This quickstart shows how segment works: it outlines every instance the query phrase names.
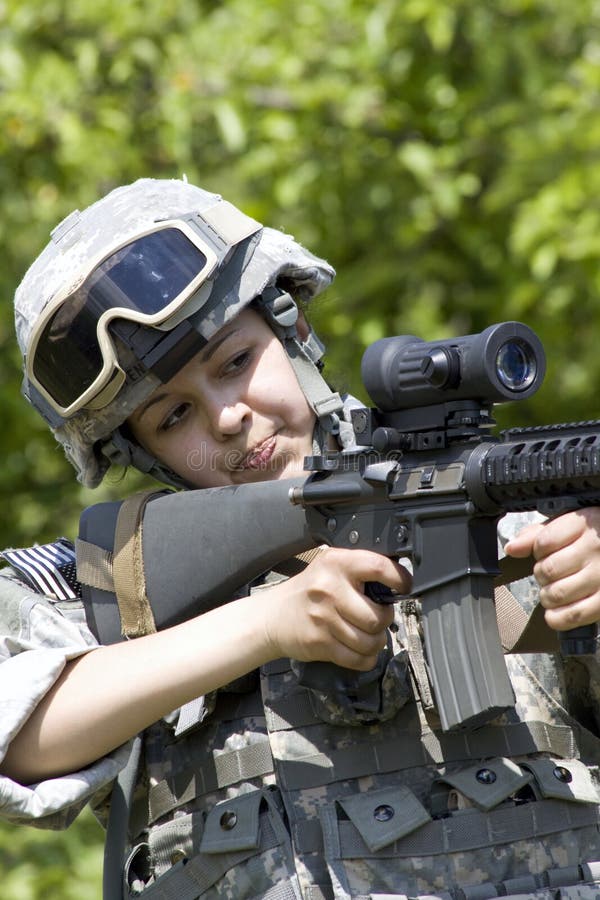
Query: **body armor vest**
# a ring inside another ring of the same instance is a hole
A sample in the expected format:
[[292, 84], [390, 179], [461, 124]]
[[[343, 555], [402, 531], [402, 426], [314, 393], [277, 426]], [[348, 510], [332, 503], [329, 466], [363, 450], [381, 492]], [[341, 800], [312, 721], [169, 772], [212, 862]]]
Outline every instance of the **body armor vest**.
[[399, 613], [393, 638], [391, 707], [369, 721], [360, 710], [354, 723], [337, 703], [300, 684], [288, 660], [279, 660], [210, 698], [184, 708], [173, 722], [159, 722], [146, 733], [143, 769], [131, 819], [132, 848], [126, 869], [127, 896], [197, 900], [205, 898], [327, 900], [390, 900], [394, 898], [438, 898], [442, 900], [484, 900], [497, 896], [534, 897], [538, 900], [597, 900], [600, 896], [600, 741], [565, 711], [561, 661], [547, 655], [506, 657], [517, 700], [516, 708], [489, 724], [472, 731], [442, 733], [424, 683], [411, 614]]
[[[600, 662], [594, 657], [562, 660], [557, 654], [508, 655], [506, 660], [517, 703], [499, 718], [479, 728], [449, 733], [441, 731], [428, 686], [416, 604], [399, 604], [378, 683], [377, 704], [370, 684], [366, 700], [359, 677], [355, 696], [349, 682], [344, 696], [332, 694], [326, 681], [320, 689], [307, 687], [298, 666], [282, 658], [211, 695], [194, 701], [145, 731], [130, 813], [121, 894], [146, 900], [393, 900], [485, 900], [499, 896], [537, 900], [600, 900], [600, 740], [594, 733], [592, 702], [600, 706]], [[72, 558], [64, 560], [64, 541], [48, 574], [73, 581]], [[21, 573], [31, 560], [13, 555], [8, 561]], [[77, 597], [77, 584], [70, 585], [69, 597]]]

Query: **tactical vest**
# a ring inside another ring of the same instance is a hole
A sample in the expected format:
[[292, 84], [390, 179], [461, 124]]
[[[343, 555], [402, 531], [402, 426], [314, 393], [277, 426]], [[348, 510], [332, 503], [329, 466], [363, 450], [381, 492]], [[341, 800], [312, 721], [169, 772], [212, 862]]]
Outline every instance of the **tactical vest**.
[[392, 898], [439, 898], [443, 900], [484, 900], [498, 896], [597, 900], [600, 896], [600, 741], [570, 716], [561, 703], [560, 665], [553, 657], [538, 658], [547, 686], [520, 655], [508, 657], [509, 670], [518, 700], [515, 709], [476, 731], [443, 734], [420, 671], [423, 661], [415, 642], [414, 610], [398, 614], [388, 675], [395, 685], [382, 700], [383, 721], [359, 711], [353, 725], [335, 700], [300, 685], [289, 660], [279, 660], [211, 698], [208, 705], [190, 704], [173, 723], [160, 722], [146, 732], [143, 769], [130, 824], [133, 841], [125, 876], [129, 897], [195, 899], [204, 898], [292, 898], [308, 900], [388, 900]]
[[[321, 690], [304, 687], [298, 665], [282, 658], [205, 698], [200, 698], [145, 731], [123, 858], [123, 897], [147, 900], [257, 900], [390, 900], [395, 899], [482, 900], [499, 896], [544, 900], [600, 900], [600, 739], [582, 724], [589, 671], [581, 662], [566, 660], [581, 683], [568, 702], [581, 700], [577, 721], [567, 711], [566, 667], [556, 655], [506, 656], [517, 706], [478, 730], [442, 733], [428, 687], [416, 604], [399, 605], [377, 686], [378, 703], [366, 702], [359, 678], [356, 695], [332, 696], [325, 681]], [[596, 684], [600, 681], [598, 662], [589, 661]], [[73, 576], [69, 560], [60, 571]], [[15, 555], [6, 559], [19, 569]]]

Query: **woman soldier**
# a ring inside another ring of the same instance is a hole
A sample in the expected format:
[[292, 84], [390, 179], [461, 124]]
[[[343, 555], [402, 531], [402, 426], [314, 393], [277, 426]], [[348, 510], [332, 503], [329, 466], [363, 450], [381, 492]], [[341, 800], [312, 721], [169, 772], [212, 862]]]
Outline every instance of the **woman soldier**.
[[[42, 588], [37, 572], [62, 585], [68, 543], [39, 548], [34, 570], [26, 552], [6, 551], [11, 567], [0, 576], [3, 706], [0, 768], [4, 818], [44, 827], [66, 827], [88, 801], [105, 822], [108, 797], [120, 770], [133, 771], [134, 794], [126, 825], [109, 828], [112, 873], [105, 877], [105, 898], [305, 898], [481, 898], [508, 896], [599, 898], [598, 657], [564, 660], [556, 653], [506, 656], [516, 705], [481, 727], [445, 735], [427, 692], [416, 605], [379, 605], [365, 596], [365, 582], [377, 581], [402, 594], [410, 588], [410, 575], [396, 562], [368, 551], [328, 549], [292, 578], [271, 575], [214, 610], [137, 639], [101, 646], [86, 622], [76, 583]], [[340, 398], [320, 376], [322, 349], [299, 308], [329, 284], [335, 272], [285, 234], [262, 226], [217, 196], [181, 181], [142, 180], [121, 188], [61, 223], [16, 292], [16, 326], [25, 362], [25, 394], [49, 424], [84, 484], [96, 487], [112, 463], [129, 465], [183, 491], [292, 478], [302, 473], [304, 457], [328, 449], [352, 449], [351, 398]], [[591, 509], [519, 531], [527, 517], [506, 516], [501, 532], [514, 556], [535, 553], [539, 593], [528, 580], [516, 593], [528, 613], [539, 597], [552, 628], [566, 628], [600, 619], [598, 513]], [[378, 669], [379, 708], [365, 710], [348, 691], [318, 691], [298, 679], [299, 663], [322, 661], [364, 674]], [[133, 742], [142, 748], [139, 764], [125, 769]], [[201, 581], [204, 551], [189, 538]]]

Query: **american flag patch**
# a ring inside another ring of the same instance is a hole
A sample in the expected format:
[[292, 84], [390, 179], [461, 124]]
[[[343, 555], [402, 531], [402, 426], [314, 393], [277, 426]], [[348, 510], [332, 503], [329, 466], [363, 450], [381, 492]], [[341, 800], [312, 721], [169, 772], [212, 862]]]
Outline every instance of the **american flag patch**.
[[75, 547], [72, 542], [65, 538], [61, 538], [54, 542], [23, 549], [8, 549], [0, 552], [0, 556], [10, 564], [36, 592], [40, 592], [53, 600], [71, 600], [81, 598], [81, 587], [77, 580]]

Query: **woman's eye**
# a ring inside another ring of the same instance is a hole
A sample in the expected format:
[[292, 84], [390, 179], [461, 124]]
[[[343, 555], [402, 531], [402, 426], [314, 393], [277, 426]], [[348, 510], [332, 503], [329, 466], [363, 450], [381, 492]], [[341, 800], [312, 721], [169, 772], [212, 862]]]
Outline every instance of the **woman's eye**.
[[189, 404], [185, 403], [180, 404], [165, 417], [160, 424], [159, 430], [166, 431], [176, 426], [184, 418], [186, 413], [189, 408]]
[[222, 371], [224, 375], [232, 374], [236, 374], [238, 371], [243, 370], [248, 363], [250, 358], [250, 353], [248, 350], [244, 350], [233, 357], [225, 364]]

